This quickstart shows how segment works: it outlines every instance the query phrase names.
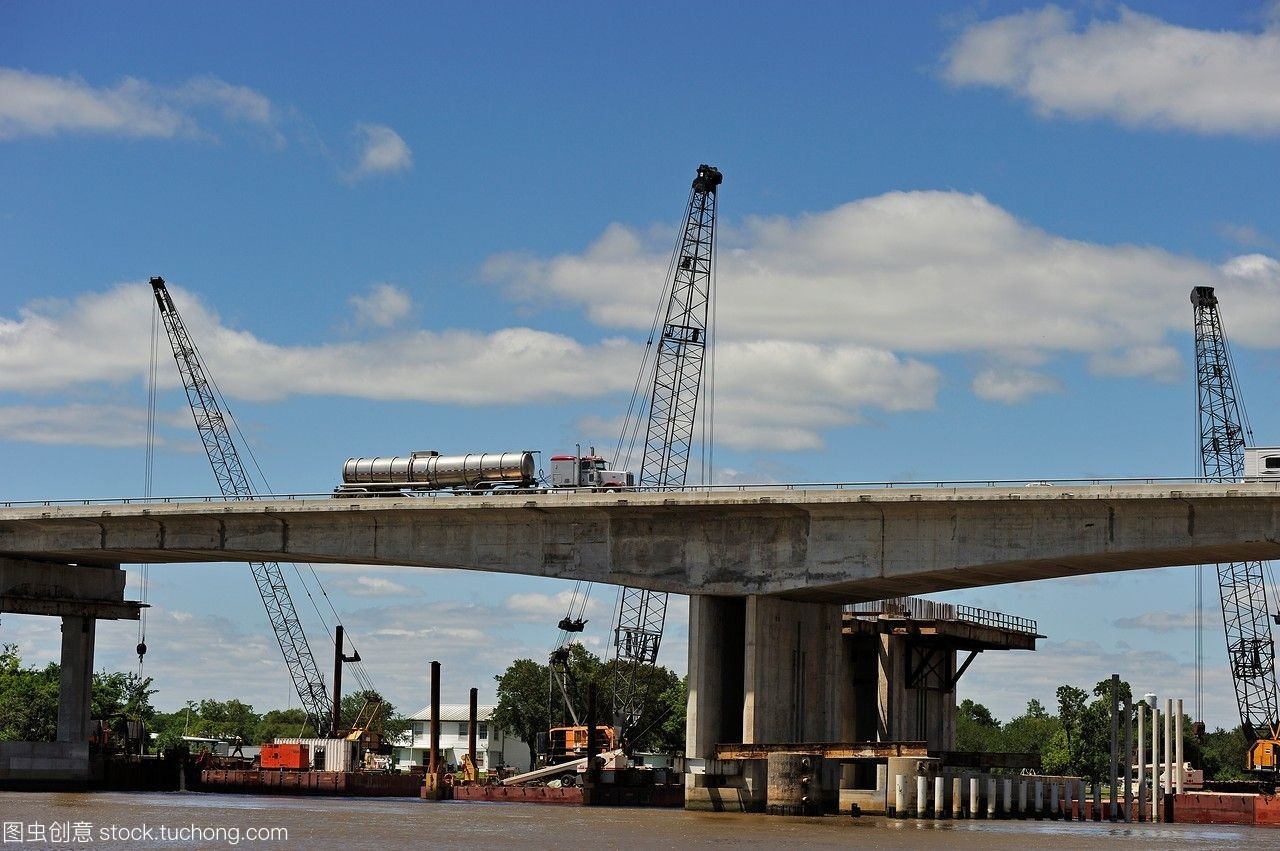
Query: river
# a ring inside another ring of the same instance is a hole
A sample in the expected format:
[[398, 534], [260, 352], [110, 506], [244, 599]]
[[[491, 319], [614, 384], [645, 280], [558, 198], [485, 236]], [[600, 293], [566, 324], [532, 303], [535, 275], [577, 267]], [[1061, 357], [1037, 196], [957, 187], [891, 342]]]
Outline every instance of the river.
[[988, 849], [1131, 847], [1171, 849], [1229, 847], [1280, 848], [1280, 830], [1226, 826], [1180, 825], [1122, 825], [1049, 822], [896, 821], [873, 817], [782, 818], [759, 815], [694, 813], [681, 810], [589, 808], [564, 806], [381, 799], [243, 796], [200, 793], [0, 793], [1, 848], [78, 847], [148, 849], [249, 847], [274, 848], [398, 849], [416, 847], [474, 849], [552, 848], [556, 849], [719, 848], [746, 846], [800, 849], [857, 847], [895, 849], [930, 847]]

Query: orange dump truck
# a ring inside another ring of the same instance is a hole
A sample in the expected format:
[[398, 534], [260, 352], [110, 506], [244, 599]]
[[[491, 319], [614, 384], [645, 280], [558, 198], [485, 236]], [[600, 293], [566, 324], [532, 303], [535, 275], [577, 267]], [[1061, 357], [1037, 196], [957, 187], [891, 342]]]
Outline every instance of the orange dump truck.
[[267, 769], [307, 770], [310, 766], [308, 746], [304, 744], [266, 744], [261, 747], [260, 758], [260, 768]]

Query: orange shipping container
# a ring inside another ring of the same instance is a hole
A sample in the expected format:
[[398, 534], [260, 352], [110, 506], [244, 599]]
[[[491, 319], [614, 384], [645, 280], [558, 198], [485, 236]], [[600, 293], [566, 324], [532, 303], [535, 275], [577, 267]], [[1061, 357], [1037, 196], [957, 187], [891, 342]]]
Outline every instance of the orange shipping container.
[[309, 747], [304, 744], [271, 744], [262, 746], [260, 757], [260, 767], [264, 769], [278, 769], [305, 770], [309, 768]]

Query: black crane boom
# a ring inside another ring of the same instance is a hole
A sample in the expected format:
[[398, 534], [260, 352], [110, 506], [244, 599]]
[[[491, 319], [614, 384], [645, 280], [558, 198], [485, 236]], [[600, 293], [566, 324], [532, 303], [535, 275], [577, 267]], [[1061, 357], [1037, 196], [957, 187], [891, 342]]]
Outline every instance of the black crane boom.
[[[202, 360], [172, 300], [163, 278], [153, 276], [150, 280], [196, 425], [223, 497], [236, 500], [252, 500], [253, 496], [249, 478], [236, 448], [221, 407], [208, 379]], [[279, 564], [272, 562], [251, 562], [250, 567], [295, 688], [304, 710], [314, 721], [321, 736], [329, 734], [330, 702], [322, 676], [312, 654]]]
[[[1261, 738], [1276, 739], [1278, 732], [1275, 655], [1262, 561], [1217, 564], [1217, 573], [1229, 661], [1244, 733], [1251, 743]], [[1201, 475], [1212, 481], [1233, 482], [1242, 479], [1244, 447], [1251, 438], [1232, 372], [1230, 353], [1213, 287], [1195, 287], [1191, 294], [1194, 318]]]
[[[704, 163], [698, 167], [687, 204], [682, 234], [672, 265], [673, 274], [652, 379], [644, 455], [638, 484], [643, 488], [662, 490], [683, 488], [694, 438], [694, 424], [700, 395], [708, 337], [708, 317], [712, 294], [717, 190], [723, 179], [719, 170]], [[625, 735], [636, 727], [645, 708], [642, 704], [642, 673], [655, 665], [665, 625], [668, 594], [625, 586], [620, 592], [614, 631], [614, 676], [613, 691], [615, 724]]]

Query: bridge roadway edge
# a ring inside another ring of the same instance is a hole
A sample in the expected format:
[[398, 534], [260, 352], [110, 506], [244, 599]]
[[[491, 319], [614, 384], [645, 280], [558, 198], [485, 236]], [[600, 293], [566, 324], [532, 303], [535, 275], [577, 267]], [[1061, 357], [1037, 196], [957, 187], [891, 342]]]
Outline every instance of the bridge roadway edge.
[[0, 556], [87, 565], [264, 560], [454, 568], [598, 581], [687, 594], [766, 595], [815, 602], [853, 602], [1017, 581], [1156, 567], [1280, 557], [1280, 483], [1010, 488], [912, 488], [596, 494], [518, 494], [464, 497], [288, 500], [0, 507]]

